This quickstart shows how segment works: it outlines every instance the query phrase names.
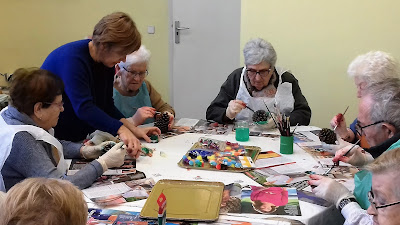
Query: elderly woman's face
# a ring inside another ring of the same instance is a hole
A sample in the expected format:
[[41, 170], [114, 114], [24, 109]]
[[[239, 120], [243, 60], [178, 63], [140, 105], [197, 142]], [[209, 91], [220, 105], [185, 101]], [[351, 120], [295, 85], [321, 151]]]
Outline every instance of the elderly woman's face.
[[249, 79], [252, 86], [256, 88], [257, 91], [261, 90], [268, 85], [269, 82], [274, 70], [269, 63], [263, 61], [263, 62], [260, 63], [255, 65], [246, 65], [247, 69], [247, 74]]
[[357, 76], [356, 77], [355, 75], [354, 80], [357, 90], [357, 98], [361, 98], [363, 95], [363, 93], [366, 87], [367, 83], [361, 78]]
[[63, 103], [62, 99], [62, 95], [58, 95], [48, 108], [42, 108], [41, 111], [40, 118], [40, 122], [39, 126], [46, 130], [48, 130], [56, 126], [57, 125], [60, 113], [64, 111]]
[[124, 69], [125, 68], [121, 68], [120, 67], [122, 76], [121, 79], [123, 87], [128, 90], [131, 91], [135, 91], [139, 90], [140, 87], [146, 76], [147, 64], [146, 62], [137, 62], [139, 63], [132, 64]]
[[[398, 202], [400, 201], [396, 192], [398, 192], [398, 186], [396, 186], [398, 182], [398, 176], [396, 172], [390, 171], [392, 172], [380, 173], [374, 173], [372, 177], [372, 188], [373, 198], [371, 199], [375, 206], [381, 206]], [[400, 214], [398, 213], [400, 209], [400, 204], [395, 204], [393, 205], [377, 209], [371, 206], [367, 209], [368, 214], [373, 215], [374, 224], [383, 224], [388, 225], [397, 224], [400, 220]]]

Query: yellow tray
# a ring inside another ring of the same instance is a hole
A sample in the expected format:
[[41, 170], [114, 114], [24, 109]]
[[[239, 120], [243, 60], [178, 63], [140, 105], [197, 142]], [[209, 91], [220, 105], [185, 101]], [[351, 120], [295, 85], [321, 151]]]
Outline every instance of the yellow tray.
[[[178, 166], [185, 168], [191, 169], [208, 170], [218, 171], [229, 172], [245, 172], [251, 170], [250, 168], [235, 168], [229, 167], [225, 170], [219, 170], [212, 166], [208, 163], [205, 163], [203, 167], [190, 166], [183, 163], [183, 159], [182, 159], [178, 162]], [[257, 146], [247, 146], [245, 145], [243, 146], [246, 152], [245, 155], [251, 157], [254, 162], [257, 160], [258, 156], [261, 151], [261, 148]], [[191, 148], [188, 152], [195, 149], [200, 149], [202, 148], [202, 144], [200, 142], [196, 142]], [[203, 149], [206, 150], [208, 149]]]
[[158, 216], [158, 208], [157, 199], [162, 192], [166, 197], [167, 202], [166, 207], [166, 211], [167, 219], [176, 220], [199, 221], [214, 221], [218, 219], [224, 185], [223, 183], [219, 182], [189, 181], [179, 180], [159, 180], [153, 188], [140, 214], [142, 218], [156, 219]]

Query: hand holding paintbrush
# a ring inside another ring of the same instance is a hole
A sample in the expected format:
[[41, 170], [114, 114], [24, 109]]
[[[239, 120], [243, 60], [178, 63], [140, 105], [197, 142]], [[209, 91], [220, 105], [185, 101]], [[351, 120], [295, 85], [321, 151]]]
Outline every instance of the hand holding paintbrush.
[[234, 119], [239, 112], [245, 108], [247, 108], [253, 112], [254, 113], [255, 111], [249, 107], [248, 107], [246, 103], [240, 100], [236, 100], [235, 98], [228, 94], [229, 93], [224, 92], [228, 97], [228, 98], [232, 99], [228, 104], [228, 106], [226, 110], [226, 117], [227, 117], [232, 120]]
[[349, 107], [350, 106], [347, 106], [343, 114], [340, 113], [335, 116], [331, 121], [331, 125], [335, 127], [333, 129], [335, 132], [337, 128], [343, 121], [344, 123], [344, 125], [342, 124], [343, 127], [346, 128], [346, 125], [344, 121], [345, 121], [344, 119], [344, 115], [345, 115]]

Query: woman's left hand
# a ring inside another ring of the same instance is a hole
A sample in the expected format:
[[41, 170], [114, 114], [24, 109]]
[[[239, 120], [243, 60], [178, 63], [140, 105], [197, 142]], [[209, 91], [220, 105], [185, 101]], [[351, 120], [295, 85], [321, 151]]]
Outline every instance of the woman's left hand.
[[137, 138], [143, 138], [145, 141], [150, 143], [151, 141], [150, 137], [148, 136], [155, 135], [160, 135], [161, 133], [160, 129], [156, 127], [137, 127], [133, 132]]
[[168, 130], [171, 130], [174, 124], [174, 115], [170, 112], [167, 111], [168, 115], [169, 115], [169, 119]]

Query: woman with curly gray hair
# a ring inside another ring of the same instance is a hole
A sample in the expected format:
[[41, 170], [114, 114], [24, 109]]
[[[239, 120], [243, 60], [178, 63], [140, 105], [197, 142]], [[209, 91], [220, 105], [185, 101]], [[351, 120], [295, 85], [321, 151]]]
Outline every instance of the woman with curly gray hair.
[[[357, 98], [361, 98], [369, 87], [384, 80], [392, 78], [400, 78], [400, 69], [398, 61], [389, 54], [381, 51], [371, 51], [365, 54], [357, 56], [350, 64], [347, 71], [349, 77], [354, 79], [354, 82], [357, 88]], [[356, 125], [357, 119], [355, 119], [348, 129], [344, 117], [337, 115], [330, 121], [332, 127], [336, 127], [335, 132], [345, 141], [353, 143], [360, 139], [360, 146], [364, 148], [368, 148], [370, 147], [365, 138], [366, 137], [359, 136], [356, 131]]]
[[[208, 120], [213, 120], [220, 123], [230, 123], [237, 119], [244, 119], [249, 117], [252, 113], [246, 106], [250, 106], [253, 110], [264, 109], [264, 101], [271, 109], [275, 106], [282, 112], [290, 117], [290, 125], [308, 125], [311, 117], [311, 111], [306, 99], [302, 93], [297, 80], [289, 71], [275, 66], [277, 58], [276, 52], [270, 43], [260, 38], [248, 41], [243, 50], [245, 62], [245, 66], [237, 69], [232, 72], [222, 86], [218, 95], [211, 103], [207, 110], [206, 116]], [[268, 123], [273, 125], [275, 123]]]

